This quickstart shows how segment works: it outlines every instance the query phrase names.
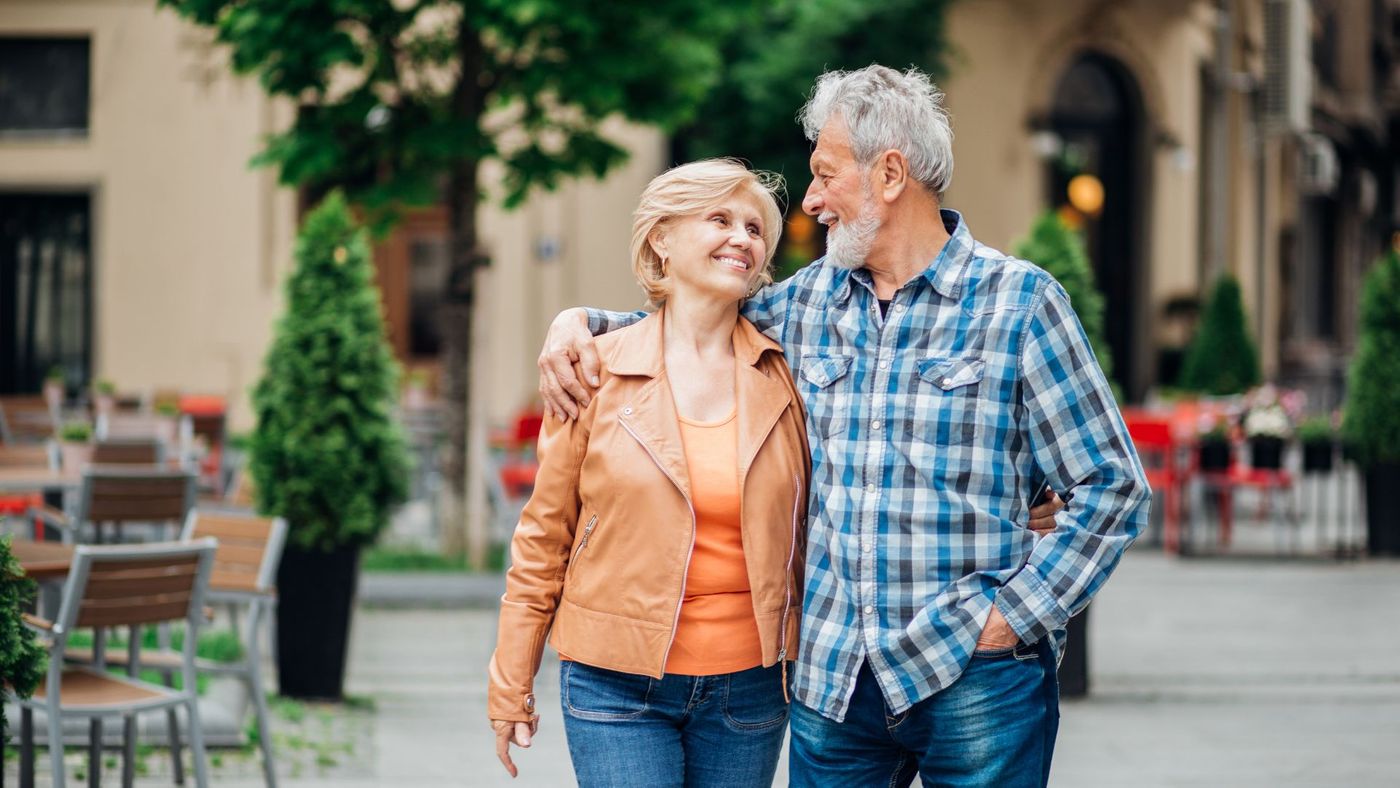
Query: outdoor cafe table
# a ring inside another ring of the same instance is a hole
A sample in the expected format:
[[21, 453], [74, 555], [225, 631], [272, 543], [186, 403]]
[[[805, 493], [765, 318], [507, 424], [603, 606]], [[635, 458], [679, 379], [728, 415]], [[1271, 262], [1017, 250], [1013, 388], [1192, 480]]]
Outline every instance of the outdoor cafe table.
[[14, 467], [0, 467], [0, 494], [33, 492], [58, 493], [75, 490], [81, 486], [82, 476], [81, 472], [56, 470], [43, 466], [16, 466]]
[[61, 579], [68, 574], [76, 546], [57, 542], [41, 542], [17, 538], [11, 540], [11, 550], [17, 561], [29, 577], [41, 582]]

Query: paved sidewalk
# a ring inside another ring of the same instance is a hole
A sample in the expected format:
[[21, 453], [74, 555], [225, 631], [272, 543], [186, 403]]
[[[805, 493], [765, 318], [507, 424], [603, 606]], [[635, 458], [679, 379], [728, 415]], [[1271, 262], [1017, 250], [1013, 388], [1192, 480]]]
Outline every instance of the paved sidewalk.
[[[1400, 786], [1400, 593], [1400, 562], [1349, 563], [1171, 560], [1144, 548], [1133, 551], [1093, 607], [1090, 629], [1093, 691], [1088, 700], [1065, 703], [1052, 783], [1057, 786]], [[538, 684], [543, 721], [536, 746], [518, 757], [522, 777], [512, 782], [496, 762], [486, 721], [484, 667], [494, 639], [494, 613], [485, 609], [413, 609], [370, 607], [357, 612], [348, 691], [375, 700], [371, 753], [354, 753], [365, 773], [285, 781], [286, 786], [567, 786], [573, 783], [558, 707], [557, 660], [547, 655]], [[454, 589], [439, 579], [424, 586]]]

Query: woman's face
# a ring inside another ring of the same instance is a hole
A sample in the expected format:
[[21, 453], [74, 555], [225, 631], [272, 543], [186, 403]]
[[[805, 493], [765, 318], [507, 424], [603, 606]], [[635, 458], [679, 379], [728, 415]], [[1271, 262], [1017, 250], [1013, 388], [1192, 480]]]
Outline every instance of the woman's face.
[[759, 279], [767, 256], [760, 200], [745, 190], [739, 190], [703, 212], [670, 220], [661, 232], [658, 250], [667, 260], [667, 268], [671, 281], [671, 299], [695, 296], [737, 301], [745, 297]]

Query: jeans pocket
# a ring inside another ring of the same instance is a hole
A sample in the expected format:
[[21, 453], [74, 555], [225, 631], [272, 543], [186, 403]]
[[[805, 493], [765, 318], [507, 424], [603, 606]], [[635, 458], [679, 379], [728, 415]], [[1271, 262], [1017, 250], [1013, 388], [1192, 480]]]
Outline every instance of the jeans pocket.
[[572, 661], [565, 661], [562, 674], [562, 692], [565, 708], [570, 715], [583, 719], [603, 721], [635, 719], [647, 711], [652, 681], [650, 677], [598, 668]]
[[765, 730], [782, 724], [788, 718], [788, 706], [783, 694], [781, 668], [776, 665], [769, 668], [761, 667], [729, 674], [726, 681], [724, 719], [731, 728], [742, 731]]

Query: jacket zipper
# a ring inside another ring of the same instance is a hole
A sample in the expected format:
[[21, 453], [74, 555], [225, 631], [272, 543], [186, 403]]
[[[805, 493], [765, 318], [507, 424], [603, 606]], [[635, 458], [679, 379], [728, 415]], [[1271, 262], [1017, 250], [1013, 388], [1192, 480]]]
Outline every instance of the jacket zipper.
[[780, 629], [778, 659], [782, 676], [782, 684], [785, 702], [790, 702], [787, 673], [786, 646], [787, 623], [792, 599], [792, 566], [795, 554], [798, 513], [802, 488], [799, 476], [794, 475], [795, 492], [792, 519], [792, 526], [790, 547], [785, 578], [785, 602], [780, 623]]
[[589, 539], [597, 523], [598, 515], [594, 514], [590, 519], [586, 525], [579, 545], [576, 549], [572, 560], [576, 561], [586, 547]]
[[[662, 671], [664, 675], [664, 668], [675, 639], [688, 578], [688, 572], [694, 549], [697, 527], [695, 510], [689, 496], [683, 494], [691, 515], [691, 539], [685, 563], [680, 594], [677, 602], [670, 639], [663, 657]], [[648, 455], [667, 478], [680, 490], [681, 486], [668, 472], [646, 443], [635, 433], [625, 421], [618, 420], [620, 425], [641, 445]]]

